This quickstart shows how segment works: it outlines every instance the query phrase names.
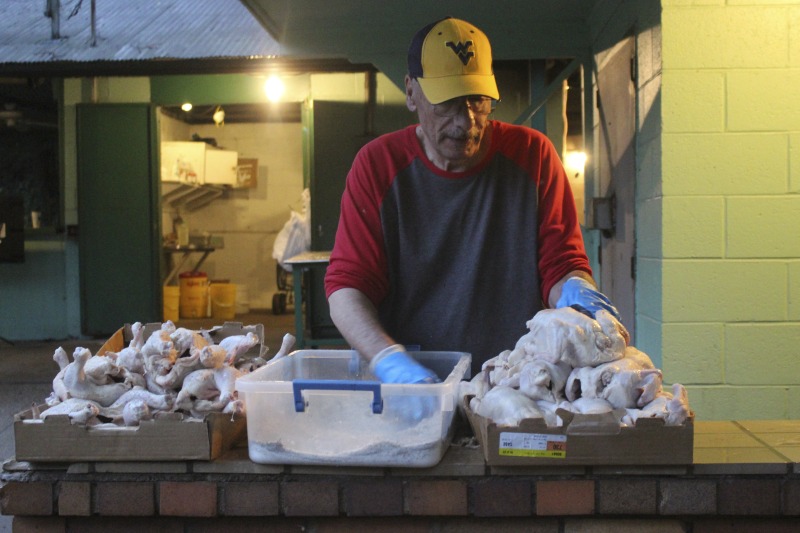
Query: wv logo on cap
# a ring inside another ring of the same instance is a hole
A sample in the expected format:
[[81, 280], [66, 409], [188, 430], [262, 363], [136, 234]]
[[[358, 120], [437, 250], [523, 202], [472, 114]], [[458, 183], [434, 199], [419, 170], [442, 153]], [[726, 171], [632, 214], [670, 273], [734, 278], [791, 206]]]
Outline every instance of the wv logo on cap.
[[452, 49], [454, 53], [458, 56], [463, 65], [467, 65], [472, 57], [474, 57], [474, 52], [469, 50], [473, 45], [473, 40], [469, 40], [464, 43], [459, 42], [455, 43], [451, 41], [446, 42], [445, 44], [448, 48]]

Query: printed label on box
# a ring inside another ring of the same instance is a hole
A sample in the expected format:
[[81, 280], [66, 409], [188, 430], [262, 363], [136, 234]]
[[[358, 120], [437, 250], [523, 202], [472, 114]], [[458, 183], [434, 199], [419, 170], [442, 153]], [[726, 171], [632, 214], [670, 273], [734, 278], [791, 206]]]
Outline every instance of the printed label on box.
[[501, 432], [499, 439], [499, 456], [561, 458], [566, 458], [567, 444], [567, 435], [562, 435], [519, 433]]

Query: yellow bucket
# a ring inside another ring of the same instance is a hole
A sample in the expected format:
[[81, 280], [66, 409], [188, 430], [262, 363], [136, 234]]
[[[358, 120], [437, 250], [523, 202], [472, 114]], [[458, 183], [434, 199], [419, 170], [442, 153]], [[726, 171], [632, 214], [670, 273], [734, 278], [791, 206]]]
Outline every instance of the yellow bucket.
[[180, 316], [183, 318], [199, 318], [208, 316], [208, 303], [209, 299], [208, 278], [204, 272], [184, 272], [179, 275], [180, 281]]
[[236, 306], [236, 285], [229, 283], [211, 283], [210, 288], [211, 311], [213, 319], [226, 320], [232, 320], [235, 316]]
[[178, 321], [179, 317], [180, 290], [180, 286], [163, 286], [163, 321], [170, 321], [174, 322]]

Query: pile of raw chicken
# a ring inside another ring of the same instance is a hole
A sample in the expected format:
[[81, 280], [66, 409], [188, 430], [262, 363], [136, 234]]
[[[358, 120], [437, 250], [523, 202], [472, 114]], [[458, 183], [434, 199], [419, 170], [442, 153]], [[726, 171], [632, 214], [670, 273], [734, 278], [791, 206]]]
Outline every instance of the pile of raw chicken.
[[[145, 326], [138, 322], [132, 325], [132, 338], [127, 347], [117, 352], [107, 352], [101, 355], [92, 355], [88, 349], [81, 347], [75, 348], [71, 362], [64, 348], [56, 348], [53, 357], [60, 369], [53, 381], [53, 391], [46, 400], [47, 408], [33, 415], [42, 420], [51, 415], [68, 415], [73, 422], [100, 428], [104, 427], [137, 426], [141, 421], [159, 417], [163, 413], [182, 413], [188, 420], [201, 419], [214, 411], [233, 415], [244, 414], [244, 406], [235, 389], [236, 378], [267, 363], [260, 354], [244, 357], [260, 340], [254, 332], [228, 336], [215, 343], [209, 330], [193, 330], [178, 327], [168, 320], [145, 338]], [[295, 339], [291, 334], [285, 334], [280, 351], [274, 357], [282, 357], [293, 347]]]
[[672, 384], [671, 392], [662, 389], [662, 374], [646, 354], [627, 344], [628, 331], [607, 311], [598, 312], [595, 319], [571, 308], [541, 310], [527, 324], [530, 331], [520, 338], [513, 349], [504, 351], [484, 364], [480, 373], [462, 387], [461, 396], [468, 400], [472, 411], [495, 422], [499, 426], [518, 426], [523, 419], [543, 419], [549, 427], [562, 426], [563, 422], [557, 411], [561, 409], [578, 414], [596, 414], [613, 413], [622, 426], [634, 426], [638, 418], [651, 417], [664, 419], [666, 425], [681, 425], [690, 415], [687, 392], [681, 384]]

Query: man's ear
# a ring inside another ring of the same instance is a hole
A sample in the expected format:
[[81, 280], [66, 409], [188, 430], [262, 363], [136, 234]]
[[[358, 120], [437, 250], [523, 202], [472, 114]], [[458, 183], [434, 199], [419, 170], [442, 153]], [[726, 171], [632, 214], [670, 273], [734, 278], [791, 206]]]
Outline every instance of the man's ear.
[[414, 100], [413, 96], [414, 92], [413, 79], [409, 75], [405, 75], [405, 84], [406, 104], [409, 111], [413, 112], [417, 112], [417, 106]]

